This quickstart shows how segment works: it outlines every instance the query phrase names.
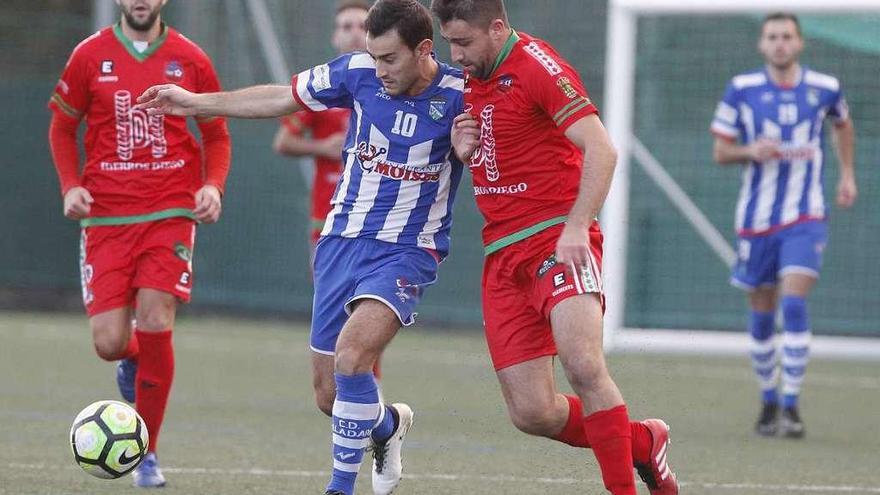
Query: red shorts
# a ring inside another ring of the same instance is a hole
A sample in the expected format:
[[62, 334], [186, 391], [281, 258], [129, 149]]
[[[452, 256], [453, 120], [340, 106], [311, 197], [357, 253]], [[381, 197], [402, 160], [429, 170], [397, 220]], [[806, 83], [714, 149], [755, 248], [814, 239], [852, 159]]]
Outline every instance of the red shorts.
[[138, 288], [149, 288], [172, 294], [183, 302], [189, 302], [192, 284], [192, 254], [195, 237], [195, 222], [187, 218], [171, 218], [163, 220], [128, 225], [87, 227], [81, 230], [80, 255], [81, 281], [85, 308], [90, 317], [109, 310], [132, 305]]
[[538, 358], [557, 354], [550, 323], [550, 311], [560, 302], [572, 296], [590, 293], [599, 294], [604, 308], [601, 277], [602, 235], [597, 222], [593, 222], [589, 230], [591, 260], [587, 265], [573, 270], [574, 265], [558, 264], [555, 259], [555, 247], [564, 226], [554, 226], [491, 254], [485, 260], [483, 275], [482, 301], [486, 339], [495, 370]]

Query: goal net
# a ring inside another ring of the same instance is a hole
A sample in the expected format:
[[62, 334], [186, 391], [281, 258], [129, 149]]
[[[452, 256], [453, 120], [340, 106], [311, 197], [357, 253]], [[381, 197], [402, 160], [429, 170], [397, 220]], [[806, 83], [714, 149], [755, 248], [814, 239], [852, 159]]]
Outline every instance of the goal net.
[[[613, 187], [602, 217], [606, 243], [605, 279], [608, 292], [607, 343], [613, 345], [639, 333], [635, 329], [739, 330], [745, 327], [746, 306], [743, 295], [728, 285], [729, 265], [735, 260], [733, 214], [740, 183], [739, 167], [720, 167], [712, 161], [712, 137], [707, 129], [729, 78], [764, 65], [756, 47], [762, 18], [769, 12], [783, 10], [798, 13], [806, 42], [801, 64], [840, 78], [857, 131], [856, 172], [861, 196], [853, 209], [842, 210], [833, 201], [839, 171], [829, 135], [826, 141], [825, 196], [830, 208], [830, 237], [821, 280], [810, 298], [812, 328], [816, 334], [880, 336], [880, 307], [877, 303], [880, 276], [875, 246], [880, 242], [876, 198], [880, 190], [880, 103], [877, 80], [880, 69], [880, 1], [860, 0], [833, 2], [805, 0], [611, 0], [609, 8], [603, 118], [621, 155]], [[692, 346], [695, 333], [679, 333], [675, 345]], [[675, 341], [677, 333], [662, 333]]]

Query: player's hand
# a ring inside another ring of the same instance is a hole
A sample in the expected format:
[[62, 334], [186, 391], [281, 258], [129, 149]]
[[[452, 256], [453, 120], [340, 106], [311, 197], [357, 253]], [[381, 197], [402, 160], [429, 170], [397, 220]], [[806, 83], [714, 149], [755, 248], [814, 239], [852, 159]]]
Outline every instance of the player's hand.
[[836, 201], [838, 206], [844, 208], [849, 208], [853, 206], [857, 198], [858, 194], [855, 178], [850, 176], [843, 176], [838, 183]]
[[471, 158], [480, 145], [480, 128], [476, 120], [473, 116], [468, 113], [462, 113], [454, 118], [451, 134], [451, 142], [457, 157], [464, 163], [469, 165]]
[[752, 144], [748, 146], [748, 153], [751, 160], [758, 162], [763, 162], [778, 159], [780, 155], [780, 144], [778, 141], [765, 138], [760, 138]]
[[332, 135], [322, 140], [318, 144], [318, 155], [328, 158], [339, 160], [342, 154], [346, 137], [346, 133], [341, 132]]
[[196, 104], [197, 95], [187, 90], [172, 84], [151, 86], [142, 95], [137, 98], [137, 104], [134, 108], [144, 110], [150, 115], [154, 115], [163, 114], [181, 116], [192, 116], [197, 115], [198, 111]]
[[64, 199], [63, 212], [65, 217], [75, 220], [79, 220], [88, 216], [90, 212], [91, 206], [94, 200], [88, 190], [80, 186], [70, 188], [65, 194]]
[[576, 266], [583, 266], [587, 264], [589, 260], [589, 230], [587, 226], [566, 222], [562, 232], [557, 242], [555, 255], [557, 262], [564, 264], [572, 263]]
[[196, 192], [195, 196], [196, 208], [192, 211], [198, 222], [206, 224], [211, 224], [218, 221], [222, 210], [221, 195], [218, 188], [212, 185], [205, 185]]

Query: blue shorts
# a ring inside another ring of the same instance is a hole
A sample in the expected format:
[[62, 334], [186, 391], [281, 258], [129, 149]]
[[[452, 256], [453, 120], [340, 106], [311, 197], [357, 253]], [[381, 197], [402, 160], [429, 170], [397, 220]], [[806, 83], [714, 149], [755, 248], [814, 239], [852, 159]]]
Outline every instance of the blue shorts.
[[818, 278], [822, 263], [822, 255], [828, 240], [827, 223], [818, 221], [812, 221], [790, 226], [764, 236], [738, 237], [738, 259], [732, 271], [730, 283], [735, 286], [751, 292], [757, 288], [777, 286], [778, 279], [789, 273], [799, 273]]
[[387, 305], [398, 317], [402, 325], [407, 326], [413, 324], [417, 314], [415, 310], [426, 288], [436, 282], [438, 261], [428, 250], [413, 246], [405, 246], [367, 238], [348, 238], [329, 236], [321, 238], [317, 244], [314, 263], [314, 298], [310, 345], [313, 351], [333, 356], [338, 337], [352, 309], [353, 302], [362, 299], [375, 299]]

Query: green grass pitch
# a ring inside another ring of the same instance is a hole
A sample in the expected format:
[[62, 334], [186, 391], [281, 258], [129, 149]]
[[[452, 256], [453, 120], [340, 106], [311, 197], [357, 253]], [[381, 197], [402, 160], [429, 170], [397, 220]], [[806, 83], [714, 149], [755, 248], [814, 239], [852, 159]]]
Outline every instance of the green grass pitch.
[[[818, 361], [810, 365], [802, 406], [808, 437], [802, 441], [758, 438], [751, 433], [757, 394], [746, 356], [740, 359], [626, 354], [609, 356], [612, 372], [627, 399], [632, 417], [661, 416], [673, 426], [670, 460], [684, 486], [681, 493], [727, 495], [880, 493], [880, 428], [876, 417], [880, 408], [880, 364]], [[191, 317], [180, 320], [175, 331], [177, 366], [176, 379], [160, 442], [160, 457], [169, 484], [161, 494], [321, 494], [327, 478], [330, 450], [328, 420], [314, 408], [311, 395], [306, 327], [297, 323]], [[510, 424], [479, 332], [434, 331], [418, 327], [404, 330], [392, 344], [385, 361], [384, 391], [389, 400], [409, 402], [416, 412], [415, 425], [405, 445], [405, 477], [396, 494], [605, 494], [592, 453], [518, 433]], [[130, 487], [130, 477], [114, 481], [95, 480], [75, 467], [66, 438], [71, 420], [82, 407], [98, 399], [117, 399], [113, 366], [95, 357], [85, 316], [0, 313], [0, 494], [109, 494], [144, 493]], [[362, 471], [357, 493], [370, 493], [368, 465]]]

